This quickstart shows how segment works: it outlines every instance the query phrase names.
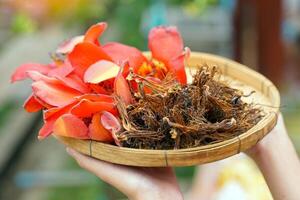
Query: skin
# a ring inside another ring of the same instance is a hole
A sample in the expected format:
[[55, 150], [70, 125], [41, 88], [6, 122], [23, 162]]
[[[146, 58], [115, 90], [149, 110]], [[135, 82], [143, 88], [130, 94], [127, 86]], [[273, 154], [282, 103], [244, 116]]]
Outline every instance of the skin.
[[253, 148], [248, 151], [247, 153], [256, 163], [264, 176], [266, 181], [273, 196], [274, 200], [298, 200], [300, 196], [300, 190], [296, 188], [300, 185], [300, 162], [294, 147], [287, 133], [282, 116], [280, 114], [277, 124], [270, 134], [269, 134]]
[[[110, 184], [125, 194], [130, 199], [137, 200], [141, 199], [145, 200], [149, 199], [180, 200], [184, 198], [181, 192], [172, 168], [140, 168], [117, 165], [94, 159], [90, 157], [83, 155], [72, 149], [67, 148], [67, 152], [77, 161], [80, 166], [94, 174], [104, 181]], [[280, 114], [276, 127], [260, 142], [246, 153], [255, 161], [262, 172], [273, 196], [275, 200], [295, 200], [300, 198], [300, 192], [297, 188], [300, 184], [300, 163], [295, 150], [287, 134], [283, 120]], [[201, 191], [207, 191], [202, 188], [198, 188], [194, 185], [191, 196], [196, 199], [195, 194], [201, 199], [204, 199], [210, 195], [201, 193]], [[205, 179], [205, 177], [200, 177], [200, 179]]]
[[174, 173], [172, 168], [141, 168], [125, 166], [110, 163], [92, 158], [84, 155], [72, 149], [67, 148], [67, 152], [76, 160], [81, 167], [89, 171], [99, 177], [99, 178], [113, 186], [123, 193], [130, 199], [135, 200], [141, 200], [139, 199], [147, 200], [154, 199], [161, 200], [159, 199], [169, 200], [182, 200], [183, 197], [178, 184]]

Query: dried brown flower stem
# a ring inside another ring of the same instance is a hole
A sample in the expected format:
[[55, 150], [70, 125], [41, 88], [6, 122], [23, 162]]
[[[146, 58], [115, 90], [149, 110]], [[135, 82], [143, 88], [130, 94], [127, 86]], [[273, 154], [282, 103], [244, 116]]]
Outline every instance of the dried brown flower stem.
[[241, 97], [247, 97], [253, 94], [254, 91], [246, 95], [241, 91], [230, 87], [224, 82], [220, 81], [220, 77], [216, 67], [202, 66], [195, 75], [192, 83], [184, 86], [177, 83], [172, 74], [167, 74], [164, 80], [159, 83], [130, 72], [127, 79], [138, 83], [138, 91], [134, 95], [135, 101], [132, 105], [125, 106], [119, 98], [116, 98], [119, 112], [122, 119], [123, 130], [116, 134], [122, 146], [134, 148], [153, 149], [170, 149], [187, 148], [220, 142], [237, 136], [253, 127], [262, 117], [262, 111], [252, 104], [248, 104], [242, 101]]

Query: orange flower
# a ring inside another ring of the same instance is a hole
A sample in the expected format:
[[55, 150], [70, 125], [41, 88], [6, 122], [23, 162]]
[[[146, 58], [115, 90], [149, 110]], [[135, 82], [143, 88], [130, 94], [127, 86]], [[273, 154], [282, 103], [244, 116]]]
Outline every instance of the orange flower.
[[133, 99], [126, 79], [131, 66], [135, 72], [152, 79], [163, 79], [168, 72], [172, 72], [180, 83], [186, 84], [186, 77], [184, 67], [184, 60], [188, 55], [188, 51], [183, 52], [183, 43], [181, 37], [176, 28], [170, 27], [160, 27], [152, 29], [149, 35], [149, 47], [152, 53], [153, 58], [149, 60], [136, 48], [115, 42], [113, 42], [102, 45], [98, 40], [107, 27], [107, 23], [101, 22], [90, 27], [83, 36], [77, 36], [59, 45], [54, 54], [52, 63], [46, 65], [34, 63], [25, 64], [20, 66], [11, 77], [12, 82], [18, 81], [28, 78], [33, 79], [32, 88], [32, 93], [24, 104], [25, 110], [29, 112], [36, 112], [43, 109], [44, 126], [40, 129], [38, 138], [43, 139], [53, 132], [59, 135], [81, 139], [91, 139], [106, 142], [112, 142], [114, 139], [116, 144], [119, 144], [114, 134], [121, 129], [117, 111], [113, 95], [117, 95], [127, 104], [133, 103]]
[[158, 78], [162, 80], [166, 75], [168, 73], [173, 73], [177, 79], [181, 84], [186, 84], [187, 80], [185, 70], [185, 61], [189, 56], [190, 49], [186, 48], [184, 50], [182, 37], [175, 27], [164, 27], [156, 27], [151, 30], [148, 37], [148, 45], [152, 55], [152, 60], [147, 60], [143, 54], [138, 50], [134, 48], [118, 43], [110, 43], [106, 44], [102, 47], [105, 52], [111, 57], [114, 62], [118, 62], [123, 61], [128, 59], [130, 66], [134, 68], [134, 72], [139, 74], [143, 76], [152, 76]]
[[[114, 63], [112, 63], [110, 58], [98, 45], [97, 39], [106, 26], [104, 22], [93, 26], [86, 32], [85, 36], [81, 36], [64, 43], [55, 52], [65, 56], [64, 60], [59, 62], [55, 59], [53, 63], [46, 65], [31, 63], [20, 66], [11, 77], [11, 81], [13, 82], [29, 78], [33, 79], [32, 88], [33, 92], [24, 104], [24, 108], [29, 112], [36, 112], [44, 108], [44, 125], [39, 132], [39, 138], [42, 139], [54, 132], [57, 134], [82, 139], [91, 139], [109, 142], [112, 142], [112, 137], [104, 137], [100, 136], [112, 134], [104, 128], [100, 121], [95, 120], [94, 115], [99, 115], [105, 111], [117, 114], [114, 99], [111, 95], [113, 90], [107, 90], [106, 84], [113, 85], [109, 79], [116, 77], [121, 68]], [[93, 127], [91, 135], [88, 126]], [[75, 126], [77, 129], [71, 128]]]

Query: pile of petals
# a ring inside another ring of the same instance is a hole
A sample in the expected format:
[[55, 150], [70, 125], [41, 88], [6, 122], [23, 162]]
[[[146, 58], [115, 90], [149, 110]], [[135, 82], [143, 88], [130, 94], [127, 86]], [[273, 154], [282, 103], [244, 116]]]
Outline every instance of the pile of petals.
[[63, 136], [81, 139], [90, 139], [105, 142], [113, 142], [115, 138], [114, 133], [121, 129], [121, 125], [115, 99], [116, 95], [127, 105], [133, 102], [132, 93], [128, 85], [130, 81], [126, 79], [130, 70], [139, 75], [158, 82], [163, 80], [168, 73], [172, 73], [178, 82], [182, 84], [186, 84], [186, 75], [184, 67], [185, 60], [189, 54], [188, 48], [184, 49], [182, 38], [175, 27], [156, 27], [151, 30], [148, 37], [149, 50], [151, 51], [151, 58], [145, 57], [141, 51], [134, 47], [115, 42], [110, 42], [103, 45], [98, 41], [108, 26], [105, 22], [101, 22], [90, 27], [84, 35], [74, 37], [60, 44], [52, 55], [52, 62], [48, 64], [29, 63], [19, 66], [11, 77], [12, 82], [18, 81], [29, 78], [33, 81], [32, 86], [32, 93], [24, 103], [25, 110], [29, 112], [35, 112], [43, 110], [43, 116], [44, 124], [39, 133], [38, 138], [42, 139], [48, 136], [52, 133]]

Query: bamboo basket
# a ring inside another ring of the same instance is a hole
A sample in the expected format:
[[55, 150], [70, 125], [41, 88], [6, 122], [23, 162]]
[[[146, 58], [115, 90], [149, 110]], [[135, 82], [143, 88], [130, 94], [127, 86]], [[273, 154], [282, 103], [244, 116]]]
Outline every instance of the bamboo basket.
[[[243, 65], [228, 59], [218, 56], [204, 53], [192, 52], [186, 68], [189, 75], [191, 71], [205, 64], [209, 66], [217, 66], [223, 77], [232, 87], [237, 88], [247, 93], [248, 91], [255, 90], [256, 92], [251, 99], [243, 100], [261, 104], [266, 114], [260, 122], [248, 131], [234, 138], [214, 144], [192, 148], [175, 150], [145, 150], [120, 147], [91, 140], [82, 140], [53, 135], [64, 144], [73, 148], [82, 153], [98, 159], [118, 164], [133, 166], [155, 167], [176, 166], [189, 166], [199, 164], [207, 163], [219, 160], [235, 155], [252, 147], [267, 134], [276, 125], [280, 104], [280, 98], [279, 93], [275, 86], [267, 78], [262, 75]], [[144, 54], [150, 56], [149, 52]]]

